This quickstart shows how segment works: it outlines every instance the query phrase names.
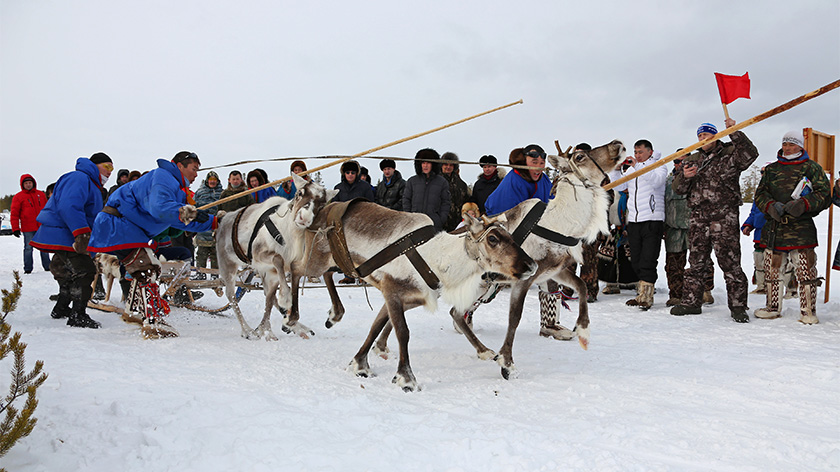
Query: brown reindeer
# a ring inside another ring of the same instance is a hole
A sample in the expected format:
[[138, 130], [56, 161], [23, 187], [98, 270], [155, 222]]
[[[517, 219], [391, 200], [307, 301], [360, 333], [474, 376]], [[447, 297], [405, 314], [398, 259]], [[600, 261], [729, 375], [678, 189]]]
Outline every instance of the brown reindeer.
[[[334, 258], [324, 233], [339, 226], [343, 229], [349, 261], [358, 269], [363, 280], [380, 290], [385, 301], [374, 321], [367, 338], [348, 368], [359, 377], [373, 376], [368, 361], [368, 352], [387, 321], [393, 325], [399, 344], [399, 364], [393, 382], [406, 391], [420, 389], [410, 366], [408, 350], [409, 331], [403, 312], [421, 305], [435, 312], [438, 297], [460, 309], [467, 309], [481, 293], [480, 280], [484, 272], [498, 273], [515, 280], [531, 277], [536, 265], [511, 238], [510, 234], [496, 222], [470, 218], [467, 232], [460, 236], [432, 230], [426, 237], [419, 236], [432, 225], [431, 219], [424, 214], [395, 211], [367, 201], [356, 201], [349, 205], [338, 222], [329, 222], [332, 203], [321, 211], [310, 229], [316, 231], [309, 235], [306, 256], [292, 266], [293, 285], [302, 276], [323, 274], [335, 266], [341, 255]], [[401, 241], [404, 250], [397, 256], [381, 265], [375, 263], [383, 249]]]

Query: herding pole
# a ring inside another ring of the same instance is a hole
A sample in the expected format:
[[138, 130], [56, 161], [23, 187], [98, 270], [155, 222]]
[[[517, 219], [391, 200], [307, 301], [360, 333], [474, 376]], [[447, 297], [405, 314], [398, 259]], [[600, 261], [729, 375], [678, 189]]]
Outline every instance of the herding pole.
[[[430, 134], [497, 111], [519, 104], [524, 103], [522, 99], [451, 123], [433, 129], [388, 143], [345, 158], [339, 159], [301, 173], [300, 175], [304, 175], [337, 165], [353, 159], [359, 157], [411, 140]], [[293, 177], [289, 176], [288, 177], [264, 184], [259, 186], [202, 206], [197, 210], [203, 210], [240, 197], [278, 184], [289, 180]]]
[[688, 154], [705, 145], [720, 139], [744, 128], [790, 109], [800, 104], [824, 94], [836, 88], [840, 87], [840, 79], [837, 80], [809, 93], [803, 95], [788, 102], [726, 129], [703, 141], [698, 142], [657, 161], [651, 165], [629, 175], [620, 178], [603, 186], [604, 189], [608, 190], [634, 179], [663, 165], [677, 158]]

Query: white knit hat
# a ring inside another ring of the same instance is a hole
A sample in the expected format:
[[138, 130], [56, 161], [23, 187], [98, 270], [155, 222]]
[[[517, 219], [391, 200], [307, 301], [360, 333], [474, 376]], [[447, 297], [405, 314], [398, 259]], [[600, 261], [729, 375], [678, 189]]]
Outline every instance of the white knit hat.
[[797, 145], [804, 148], [804, 141], [801, 131], [789, 131], [783, 136], [782, 143], [789, 143]]

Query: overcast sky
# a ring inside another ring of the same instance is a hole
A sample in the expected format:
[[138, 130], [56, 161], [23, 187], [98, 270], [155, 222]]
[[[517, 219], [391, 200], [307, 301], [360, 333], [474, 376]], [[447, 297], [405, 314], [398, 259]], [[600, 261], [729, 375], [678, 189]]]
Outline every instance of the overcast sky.
[[[739, 99], [728, 107], [733, 118], [742, 121], [840, 78], [840, 2], [834, 0], [566, 2], [434, 1], [415, 2], [157, 1], [88, 0], [84, 1], [0, 0], [0, 196], [18, 192], [20, 174], [33, 173], [41, 189], [72, 169], [76, 158], [102, 150], [112, 157], [116, 168], [147, 170], [181, 150], [196, 151], [205, 167], [245, 160], [295, 156], [350, 155], [521, 99], [525, 103], [377, 153], [381, 156], [411, 157], [423, 147], [456, 152], [462, 160], [475, 161], [484, 154], [493, 154], [505, 163], [511, 149], [536, 142], [551, 151], [555, 139], [565, 146], [585, 141], [597, 146], [618, 137], [630, 148], [637, 139], [649, 139], [664, 156], [695, 142], [699, 123], [709, 120], [722, 128], [723, 114], [713, 73], [750, 74], [752, 100]], [[760, 150], [759, 164], [773, 159], [785, 131], [809, 127], [832, 134], [840, 133], [840, 89], [744, 130]], [[261, 164], [273, 181], [289, 174], [289, 162]], [[471, 185], [478, 173], [478, 166], [462, 166], [462, 177]], [[379, 159], [360, 159], [379, 180]], [[330, 187], [339, 181], [337, 169], [322, 172]], [[414, 167], [402, 162], [397, 166], [408, 179]], [[309, 167], [326, 163], [311, 159]], [[245, 172], [257, 165], [239, 166]]]

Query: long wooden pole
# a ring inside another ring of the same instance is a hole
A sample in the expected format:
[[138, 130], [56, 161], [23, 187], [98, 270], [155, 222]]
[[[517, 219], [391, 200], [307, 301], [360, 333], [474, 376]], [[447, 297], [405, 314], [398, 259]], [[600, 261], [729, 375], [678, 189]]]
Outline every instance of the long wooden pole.
[[[339, 159], [301, 173], [300, 175], [304, 175], [337, 165], [356, 158], [408, 141], [454, 126], [479, 117], [522, 103], [522, 99], [451, 123], [442, 126], [388, 143], [359, 153], [345, 158]], [[289, 180], [293, 177], [289, 176], [284, 178], [262, 185], [199, 207], [200, 211], [238, 198], [281, 183]]]
[[788, 102], [719, 132], [713, 136], [703, 141], [698, 142], [659, 160], [655, 163], [629, 175], [623, 177], [607, 184], [603, 188], [608, 190], [634, 179], [663, 165], [681, 156], [686, 155], [703, 146], [756, 123], [788, 110], [805, 102], [840, 87], [840, 79], [839, 79], [816, 90], [803, 95]]

